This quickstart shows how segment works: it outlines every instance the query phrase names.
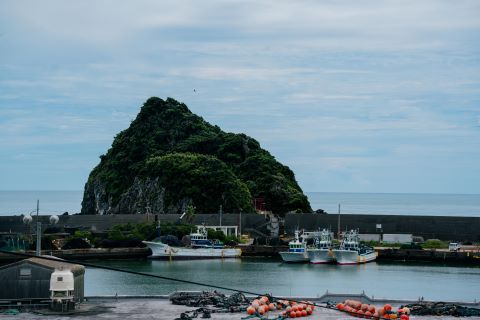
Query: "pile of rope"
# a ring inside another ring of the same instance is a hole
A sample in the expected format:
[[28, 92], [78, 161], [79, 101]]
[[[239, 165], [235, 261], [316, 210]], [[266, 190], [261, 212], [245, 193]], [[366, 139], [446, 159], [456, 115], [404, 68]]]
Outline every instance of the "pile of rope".
[[461, 317], [480, 316], [480, 309], [461, 306], [456, 304], [441, 302], [418, 302], [420, 303], [409, 304], [405, 306], [409, 308], [412, 315], [423, 315], [450, 316]]
[[170, 297], [172, 304], [189, 306], [190, 307], [197, 307], [198, 309], [193, 310], [182, 313], [177, 320], [181, 319], [182, 320], [193, 319], [197, 318], [199, 314], [202, 314], [202, 318], [210, 318], [211, 313], [225, 313], [244, 312], [250, 303], [250, 302], [242, 293], [238, 292], [228, 296], [225, 295], [216, 291], [210, 292], [205, 291], [199, 294], [198, 293], [180, 292], [175, 294]]

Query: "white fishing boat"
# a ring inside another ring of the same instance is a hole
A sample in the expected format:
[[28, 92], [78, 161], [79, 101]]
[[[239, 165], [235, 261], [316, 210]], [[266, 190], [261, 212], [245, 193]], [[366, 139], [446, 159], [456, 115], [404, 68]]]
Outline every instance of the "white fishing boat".
[[303, 238], [299, 235], [299, 231], [297, 229], [295, 232], [295, 239], [289, 242], [289, 247], [288, 251], [279, 252], [284, 262], [295, 263], [308, 262], [309, 260], [306, 248], [306, 243]]
[[152, 250], [152, 255], [148, 258], [157, 259], [173, 259], [178, 260], [203, 259], [236, 258], [241, 256], [241, 249], [225, 247], [222, 242], [207, 239], [207, 229], [203, 229], [198, 232], [190, 234], [190, 246], [186, 247], [174, 247], [164, 243], [159, 239], [152, 241], [142, 241]]
[[338, 264], [344, 265], [351, 264], [358, 264], [370, 262], [375, 260], [378, 254], [370, 247], [364, 246], [360, 246], [359, 241], [358, 230], [350, 230], [349, 232], [345, 232], [344, 237], [341, 244], [339, 248], [333, 250], [335, 258]]
[[308, 248], [307, 251], [310, 263], [315, 264], [320, 264], [331, 263], [335, 261], [334, 257], [333, 248], [333, 234], [330, 230], [322, 229], [318, 237], [315, 237], [314, 244], [314, 248]]

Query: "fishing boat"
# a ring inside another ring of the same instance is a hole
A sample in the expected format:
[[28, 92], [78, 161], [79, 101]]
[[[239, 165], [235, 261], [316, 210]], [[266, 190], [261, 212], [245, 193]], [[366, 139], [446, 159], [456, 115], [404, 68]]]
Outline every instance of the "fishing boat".
[[314, 244], [314, 248], [307, 248], [307, 252], [309, 259], [310, 263], [315, 264], [320, 264], [331, 263], [335, 261], [334, 257], [333, 248], [333, 234], [330, 230], [324, 229], [320, 231], [319, 236], [315, 237]]
[[306, 243], [300, 235], [298, 230], [295, 231], [295, 239], [289, 242], [289, 247], [288, 251], [279, 252], [284, 262], [295, 263], [308, 262], [309, 260], [306, 248]]
[[142, 241], [151, 249], [152, 255], [148, 258], [157, 259], [173, 259], [177, 260], [206, 259], [236, 258], [241, 256], [241, 249], [225, 247], [223, 243], [217, 240], [211, 240], [207, 238], [207, 230], [203, 228], [196, 232], [190, 233], [190, 245], [185, 247], [174, 247], [162, 242], [159, 238], [152, 241]]
[[343, 265], [352, 264], [358, 264], [370, 262], [375, 260], [378, 254], [370, 247], [360, 245], [359, 240], [358, 230], [351, 230], [345, 233], [342, 242], [339, 248], [333, 250], [334, 255], [337, 262], [337, 264]]

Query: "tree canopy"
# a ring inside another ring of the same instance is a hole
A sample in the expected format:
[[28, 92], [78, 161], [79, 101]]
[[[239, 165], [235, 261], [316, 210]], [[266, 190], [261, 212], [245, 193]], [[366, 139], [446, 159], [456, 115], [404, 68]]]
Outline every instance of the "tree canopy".
[[[153, 96], [147, 100], [130, 126], [116, 136], [109, 151], [100, 157], [100, 162], [91, 173], [85, 188], [84, 203], [97, 196], [92, 193], [92, 184], [99, 181], [105, 188], [105, 197], [112, 207], [119, 202], [132, 185], [136, 179], [158, 178], [162, 187], [165, 191], [164, 200], [166, 206], [185, 199], [196, 208], [196, 213], [208, 213], [217, 212], [220, 205], [228, 212], [253, 212], [253, 198], [262, 197], [265, 201], [266, 209], [280, 214], [297, 210], [310, 213], [311, 208], [307, 198], [295, 180], [294, 173], [287, 167], [280, 163], [254, 139], [244, 134], [225, 133], [218, 126], [212, 125], [190, 111], [186, 105], [171, 98], [164, 100]], [[84, 205], [81, 213], [95, 213], [92, 205]]]

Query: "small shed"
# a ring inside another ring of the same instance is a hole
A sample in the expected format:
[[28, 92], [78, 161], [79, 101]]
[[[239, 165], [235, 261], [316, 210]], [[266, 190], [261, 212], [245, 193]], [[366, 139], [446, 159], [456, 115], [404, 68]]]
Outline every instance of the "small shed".
[[51, 293], [50, 291], [52, 274], [56, 271], [69, 272], [73, 275], [73, 300], [76, 302], [82, 302], [84, 298], [84, 278], [85, 268], [81, 265], [73, 264], [60, 260], [48, 260], [35, 257], [19, 261], [8, 265], [0, 266], [0, 282], [1, 286], [0, 295], [0, 300], [7, 300], [11, 301], [22, 300], [47, 300], [51, 298]]

